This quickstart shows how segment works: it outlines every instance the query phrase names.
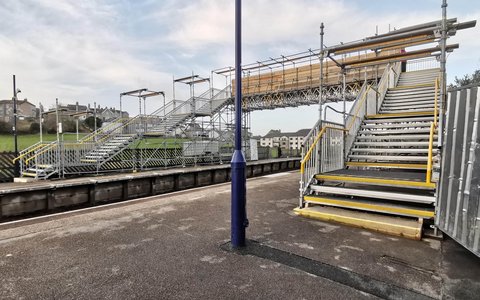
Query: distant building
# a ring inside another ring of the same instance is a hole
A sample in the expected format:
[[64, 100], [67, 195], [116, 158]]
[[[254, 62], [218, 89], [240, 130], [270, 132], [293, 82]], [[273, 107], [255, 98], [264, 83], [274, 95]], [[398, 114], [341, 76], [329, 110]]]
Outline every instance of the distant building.
[[[78, 103], [73, 104], [59, 105], [58, 109], [62, 113], [59, 113], [63, 116], [71, 116], [80, 113], [85, 112], [89, 114], [83, 114], [79, 116], [79, 120], [84, 120], [88, 117], [93, 116], [96, 112], [96, 117], [100, 119], [104, 122], [109, 122], [121, 116], [125, 118], [129, 118], [129, 114], [125, 111], [121, 112], [112, 107], [106, 107], [102, 108], [99, 104], [96, 110], [88, 104], [89, 105], [82, 105]], [[50, 111], [54, 111], [56, 109], [51, 107]]]
[[[17, 111], [18, 119], [35, 118], [38, 116], [36, 106], [28, 101], [27, 98], [23, 100], [17, 100]], [[14, 115], [13, 112], [13, 100], [0, 100], [0, 120], [5, 122], [12, 123]]]
[[282, 133], [281, 130], [271, 130], [264, 136], [260, 140], [260, 146], [265, 147], [279, 147], [283, 149], [301, 149], [305, 137], [310, 131], [310, 129], [302, 129], [295, 132], [288, 132]]

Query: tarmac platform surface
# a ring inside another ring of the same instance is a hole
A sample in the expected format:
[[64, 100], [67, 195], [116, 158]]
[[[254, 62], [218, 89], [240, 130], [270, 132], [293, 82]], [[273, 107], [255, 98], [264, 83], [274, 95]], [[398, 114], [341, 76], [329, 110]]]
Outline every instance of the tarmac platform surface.
[[[294, 215], [292, 211], [298, 204], [298, 172], [287, 172], [249, 179], [247, 183], [247, 202], [250, 225], [246, 236], [259, 248], [273, 250], [263, 256], [261, 250], [242, 253], [227, 250], [230, 237], [230, 183], [223, 184], [80, 210], [0, 225], [0, 299], [358, 299], [401, 298], [406, 295], [420, 299], [477, 299], [480, 294], [480, 259], [449, 239], [442, 241], [427, 239], [416, 241], [381, 234], [360, 229], [306, 219]], [[359, 288], [359, 280], [367, 280], [379, 293], [368, 293], [368, 288]], [[386, 289], [394, 287], [401, 294], [390, 294]], [[333, 274], [342, 275], [343, 281]]]

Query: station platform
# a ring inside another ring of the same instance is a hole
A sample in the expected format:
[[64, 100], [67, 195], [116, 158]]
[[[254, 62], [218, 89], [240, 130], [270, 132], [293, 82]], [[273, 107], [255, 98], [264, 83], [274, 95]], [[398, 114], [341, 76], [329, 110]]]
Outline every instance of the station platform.
[[230, 183], [225, 183], [62, 213], [0, 224], [0, 299], [271, 299], [475, 299], [480, 293], [480, 260], [450, 239], [440, 240], [426, 239], [416, 241], [345, 226], [297, 217], [292, 211], [298, 204], [298, 172], [294, 171], [252, 178], [247, 181], [247, 206], [250, 225], [247, 229], [248, 247], [243, 251], [233, 251], [227, 246], [230, 239]]

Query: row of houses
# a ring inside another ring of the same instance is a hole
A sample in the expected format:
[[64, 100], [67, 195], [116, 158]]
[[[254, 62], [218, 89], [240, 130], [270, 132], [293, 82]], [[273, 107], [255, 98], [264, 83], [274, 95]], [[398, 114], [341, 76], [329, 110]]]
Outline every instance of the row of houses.
[[301, 149], [304, 139], [310, 131], [310, 129], [301, 129], [295, 132], [281, 132], [281, 130], [271, 130], [264, 136], [260, 138], [260, 146], [265, 147], [279, 147], [283, 149], [297, 150]]
[[[36, 105], [30, 102], [26, 99], [17, 101], [17, 114], [19, 119], [39, 119], [40, 107], [37, 108]], [[127, 118], [129, 116], [127, 112], [118, 110], [112, 107], [101, 107], [99, 104], [96, 110], [96, 116], [104, 122], [108, 122], [121, 116]], [[90, 117], [94, 113], [95, 109], [89, 105], [81, 105], [77, 102], [76, 104], [59, 105], [58, 109], [63, 116], [70, 116], [78, 113], [87, 112]], [[14, 118], [13, 109], [13, 100], [0, 100], [0, 121], [12, 123]], [[87, 113], [78, 117], [81, 119], [86, 119]], [[55, 111], [55, 108], [52, 108], [48, 111]]]

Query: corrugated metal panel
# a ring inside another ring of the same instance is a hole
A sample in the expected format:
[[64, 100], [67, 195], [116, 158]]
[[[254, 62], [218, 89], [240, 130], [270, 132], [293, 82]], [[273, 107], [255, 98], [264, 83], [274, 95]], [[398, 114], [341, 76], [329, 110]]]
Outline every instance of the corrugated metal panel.
[[441, 230], [478, 256], [480, 256], [480, 166], [480, 90], [478, 86], [472, 86], [454, 90], [449, 93], [443, 150], [441, 176], [438, 194], [435, 223]]

